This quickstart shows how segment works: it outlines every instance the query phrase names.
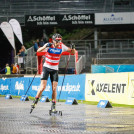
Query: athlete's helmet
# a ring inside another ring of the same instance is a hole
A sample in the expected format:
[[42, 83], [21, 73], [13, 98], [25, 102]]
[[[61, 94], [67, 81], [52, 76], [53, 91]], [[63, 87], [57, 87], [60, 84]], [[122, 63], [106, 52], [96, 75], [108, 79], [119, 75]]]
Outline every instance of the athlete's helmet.
[[58, 43], [59, 42], [61, 42], [62, 38], [62, 36], [60, 34], [56, 33], [52, 36], [52, 39]]

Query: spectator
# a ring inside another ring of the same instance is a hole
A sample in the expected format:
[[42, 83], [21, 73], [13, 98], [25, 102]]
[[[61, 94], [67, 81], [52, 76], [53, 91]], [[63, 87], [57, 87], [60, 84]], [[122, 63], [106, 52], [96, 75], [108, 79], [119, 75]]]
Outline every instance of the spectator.
[[11, 73], [11, 70], [9, 66], [9, 64], [6, 64], [5, 70], [5, 74], [8, 75], [12, 74]]
[[34, 50], [36, 53], [38, 49], [38, 45], [37, 42], [33, 41], [34, 49]]
[[17, 54], [19, 56], [21, 56], [21, 50], [22, 52], [21, 48]]
[[19, 66], [16, 62], [15, 64], [15, 68], [16, 66], [17, 72], [15, 73], [19, 74]]
[[17, 55], [21, 57], [23, 57], [27, 55], [27, 51], [24, 45], [22, 45], [20, 50], [19, 51]]
[[44, 44], [48, 42], [47, 38], [45, 37], [44, 39], [42, 36], [42, 38], [44, 42]]
[[25, 56], [25, 53], [23, 48], [21, 48], [21, 52], [20, 56], [23, 57]]
[[24, 52], [24, 54], [22, 55], [27, 56], [27, 51], [24, 45], [21, 46], [22, 52]]
[[39, 41], [40, 43], [39, 39], [36, 39], [36, 42], [39, 48]]
[[11, 72], [12, 74], [16, 74], [17, 73], [17, 69], [15, 65], [13, 64], [11, 64]]
[[39, 43], [39, 47], [40, 47], [44, 46], [45, 42], [44, 44], [43, 38], [41, 38]]

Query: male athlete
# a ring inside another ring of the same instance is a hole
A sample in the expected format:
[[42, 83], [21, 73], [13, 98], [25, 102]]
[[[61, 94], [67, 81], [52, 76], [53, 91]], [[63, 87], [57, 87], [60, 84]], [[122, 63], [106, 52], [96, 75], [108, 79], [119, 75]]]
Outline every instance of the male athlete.
[[70, 53], [71, 54], [75, 54], [75, 47], [73, 44], [72, 48], [70, 48], [66, 46], [62, 43], [62, 36], [59, 34], [57, 33], [52, 36], [53, 43], [47, 43], [42, 47], [41, 47], [36, 51], [39, 52], [46, 50], [45, 64], [44, 62], [43, 67], [43, 69], [41, 75], [41, 85], [36, 95], [35, 100], [34, 100], [32, 105], [31, 105], [33, 110], [34, 109], [36, 104], [37, 104], [39, 99], [42, 94], [42, 93], [45, 89], [47, 84], [47, 81], [50, 73], [50, 78], [52, 85], [52, 104], [51, 108], [52, 112], [55, 112], [56, 110], [56, 106], [55, 108], [56, 102], [56, 97], [57, 95], [56, 90], [58, 83], [58, 67], [60, 59], [62, 52], [66, 51]]

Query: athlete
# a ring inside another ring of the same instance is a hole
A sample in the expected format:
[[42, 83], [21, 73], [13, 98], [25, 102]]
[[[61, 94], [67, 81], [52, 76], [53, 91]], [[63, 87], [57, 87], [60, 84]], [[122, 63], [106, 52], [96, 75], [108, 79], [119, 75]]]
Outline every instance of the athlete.
[[52, 39], [53, 43], [47, 43], [42, 47], [41, 47], [36, 51], [39, 52], [46, 50], [45, 64], [44, 62], [43, 66], [43, 70], [41, 74], [41, 84], [40, 88], [39, 88], [34, 101], [33, 100], [32, 109], [34, 109], [36, 104], [37, 104], [39, 99], [46, 87], [48, 78], [50, 74], [50, 78], [52, 85], [52, 104], [51, 108], [52, 112], [55, 112], [56, 110], [56, 97], [57, 95], [56, 90], [58, 83], [58, 67], [60, 59], [62, 52], [66, 51], [70, 53], [71, 54], [75, 54], [75, 47], [76, 46], [72, 45], [72, 48], [67, 47], [67, 46], [62, 43], [62, 36], [60, 34], [56, 33], [52, 36]]

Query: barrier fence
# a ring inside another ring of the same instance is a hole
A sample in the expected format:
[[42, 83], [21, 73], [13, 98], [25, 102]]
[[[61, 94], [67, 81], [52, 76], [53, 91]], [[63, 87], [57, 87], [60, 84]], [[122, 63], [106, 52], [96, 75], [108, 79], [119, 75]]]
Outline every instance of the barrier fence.
[[[63, 85], [60, 99], [64, 99], [63, 100], [67, 99], [67, 97], [72, 97], [77, 99], [78, 100], [95, 101], [99, 102], [101, 100], [108, 100], [113, 103], [122, 104], [134, 105], [134, 72], [129, 72], [131, 73], [125, 72], [127, 73], [104, 73], [90, 74], [70, 75], [66, 75], [65, 80]], [[30, 84], [33, 79], [32, 77], [23, 77], [19, 78], [16, 78], [0, 79], [0, 94], [3, 95], [9, 94], [13, 95], [18, 96], [24, 95]], [[40, 78], [36, 77], [33, 82], [27, 93], [28, 96], [36, 97], [35, 96], [40, 86]], [[44, 96], [48, 96], [51, 99], [52, 92], [50, 79], [48, 79], [47, 86], [44, 92], [43, 93]], [[57, 98], [60, 92], [63, 79], [63, 76], [60, 76], [58, 85], [57, 90]]]

